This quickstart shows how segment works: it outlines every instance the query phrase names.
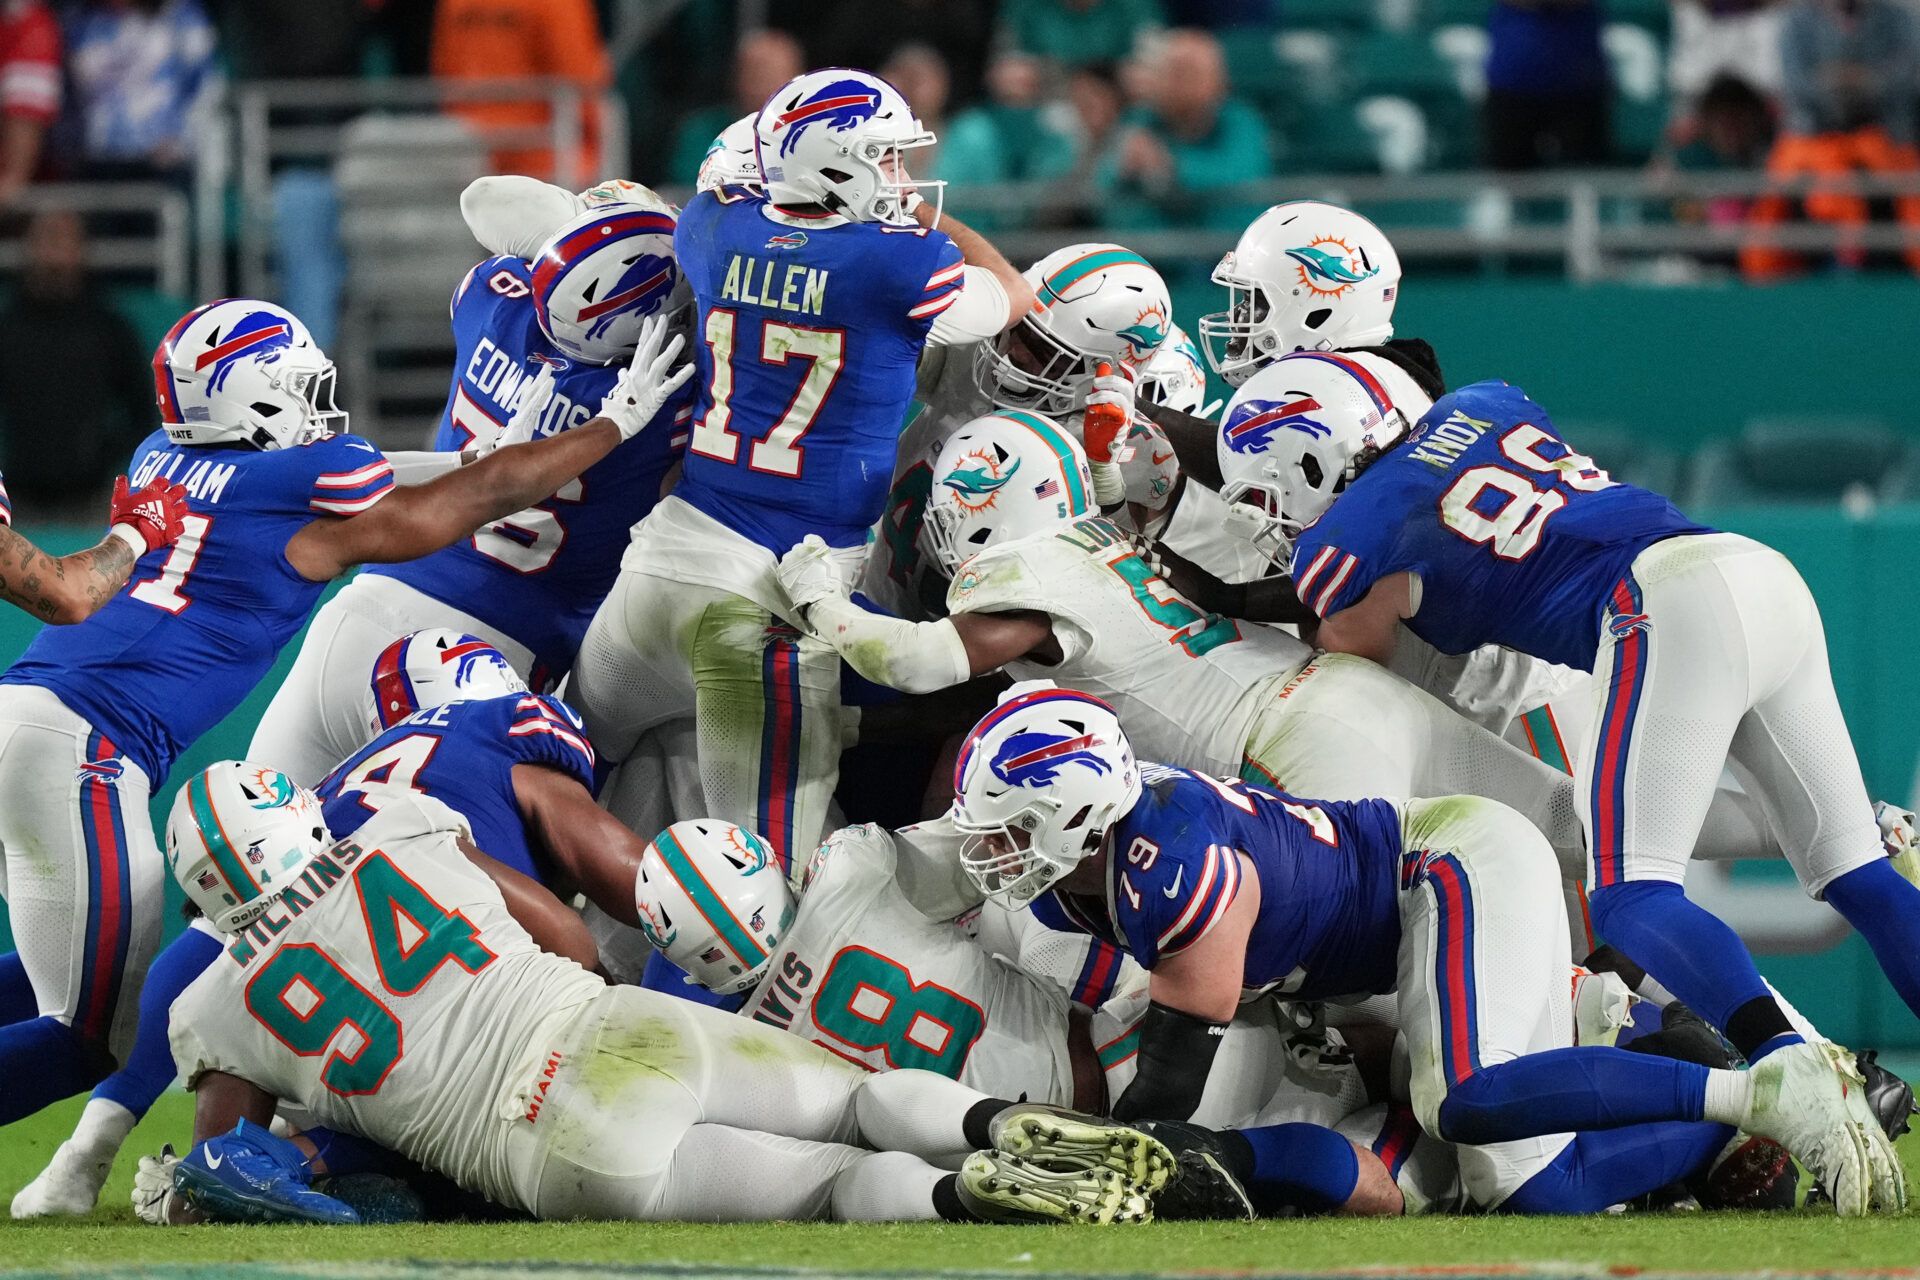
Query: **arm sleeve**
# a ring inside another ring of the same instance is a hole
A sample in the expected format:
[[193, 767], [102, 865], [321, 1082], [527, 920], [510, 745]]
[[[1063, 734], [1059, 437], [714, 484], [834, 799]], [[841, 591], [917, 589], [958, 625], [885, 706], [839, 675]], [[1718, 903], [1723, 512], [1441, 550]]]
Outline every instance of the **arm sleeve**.
[[963, 345], [995, 337], [1005, 329], [1010, 300], [1005, 288], [994, 274], [981, 266], [963, 265], [960, 278], [962, 283], [946, 296], [951, 299], [937, 314], [927, 341], [937, 346]]
[[462, 453], [455, 451], [399, 451], [384, 455], [392, 470], [394, 483], [400, 485], [417, 485], [427, 483], [462, 466]]
[[518, 762], [546, 765], [560, 770], [592, 790], [595, 758], [579, 715], [559, 699], [546, 695], [529, 695], [520, 698], [515, 705], [507, 733]]
[[582, 212], [585, 204], [575, 194], [553, 184], [520, 174], [478, 177], [460, 195], [460, 211], [475, 238], [491, 255], [532, 258], [556, 229]]
[[308, 509], [320, 515], [351, 516], [368, 510], [391, 490], [395, 483], [393, 468], [380, 451], [367, 441], [351, 436], [339, 436], [312, 446], [320, 452], [318, 473], [314, 476]]
[[912, 694], [929, 693], [965, 682], [972, 673], [966, 649], [953, 622], [947, 619], [924, 623], [911, 622], [870, 611], [843, 597], [830, 597], [816, 602], [807, 609], [808, 626], [825, 641], [834, 646], [857, 672], [871, 681]]

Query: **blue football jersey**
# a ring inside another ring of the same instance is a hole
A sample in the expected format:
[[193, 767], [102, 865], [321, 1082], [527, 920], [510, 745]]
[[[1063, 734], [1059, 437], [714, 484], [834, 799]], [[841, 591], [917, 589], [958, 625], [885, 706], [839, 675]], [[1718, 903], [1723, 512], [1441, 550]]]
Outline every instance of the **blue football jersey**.
[[1143, 797], [1113, 829], [1105, 901], [1055, 890], [1052, 908], [1039, 911], [1044, 922], [1072, 924], [1122, 947], [1148, 970], [1201, 940], [1221, 919], [1241, 887], [1244, 853], [1258, 876], [1261, 908], [1250, 938], [1242, 983], [1249, 990], [1271, 989], [1306, 1000], [1393, 990], [1400, 925], [1395, 881], [1403, 842], [1398, 808], [1388, 801], [1329, 802], [1297, 799], [1282, 793], [1156, 764], [1142, 764]]
[[[407, 564], [371, 568], [474, 617], [526, 646], [536, 658], [535, 687], [552, 687], [569, 669], [593, 614], [615, 580], [631, 527], [657, 503], [666, 474], [684, 450], [693, 394], [683, 390], [644, 431], [534, 507], [493, 523], [462, 542]], [[456, 373], [432, 448], [450, 452], [491, 443], [510, 416], [522, 389], [546, 364], [555, 370], [555, 392], [536, 434], [544, 438], [592, 420], [622, 369], [572, 360], [550, 343], [538, 325], [529, 285], [530, 264], [510, 256], [486, 260], [473, 267], [454, 295], [451, 311], [456, 347]]]
[[861, 545], [885, 506], [902, 429], [913, 398], [917, 365], [934, 318], [956, 300], [963, 285], [963, 260], [953, 241], [939, 230], [843, 222], [805, 229], [772, 219], [765, 200], [725, 189], [695, 196], [680, 216], [675, 251], [697, 300], [695, 425], [677, 496], [778, 555], [813, 533], [837, 547]]
[[292, 536], [318, 517], [353, 515], [368, 509], [393, 487], [392, 468], [373, 444], [354, 436], [334, 436], [297, 447], [263, 452], [249, 447], [178, 446], [157, 431], [136, 448], [129, 471], [133, 488], [165, 476], [188, 490], [188, 514], [178, 543], [143, 555], [125, 588], [93, 616], [76, 626], [44, 628], [0, 682], [45, 687], [100, 731], [158, 787], [180, 753], [240, 704], [272, 667], [278, 652], [301, 628], [327, 584], [306, 580], [289, 564], [284, 551]]
[[1713, 531], [1690, 520], [1661, 495], [1616, 481], [1564, 442], [1543, 409], [1511, 384], [1490, 380], [1455, 391], [1437, 402], [1402, 443], [1366, 469], [1296, 541], [1291, 571], [1298, 595], [1319, 617], [1328, 617], [1358, 602], [1380, 578], [1407, 570], [1419, 575], [1422, 590], [1409, 629], [1443, 653], [1460, 654], [1494, 643], [1581, 670], [1591, 670], [1605, 613], [1632, 560], [1649, 545], [1672, 536]]
[[421, 711], [381, 733], [335, 769], [317, 786], [329, 830], [336, 839], [352, 834], [378, 807], [365, 788], [383, 786], [413, 789], [443, 803], [465, 818], [481, 851], [532, 878], [545, 879], [536, 864], [513, 787], [512, 770], [518, 764], [553, 766], [591, 789], [594, 757], [577, 713], [553, 696], [508, 695], [496, 698], [454, 702]]

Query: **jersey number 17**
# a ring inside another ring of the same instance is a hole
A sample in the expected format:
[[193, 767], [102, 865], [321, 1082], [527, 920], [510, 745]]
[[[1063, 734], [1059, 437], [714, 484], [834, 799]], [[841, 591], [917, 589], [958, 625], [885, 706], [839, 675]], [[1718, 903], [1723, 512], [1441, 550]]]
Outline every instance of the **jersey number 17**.
[[[800, 441], [812, 426], [841, 371], [845, 355], [845, 333], [840, 330], [799, 326], [771, 320], [762, 320], [759, 363], [784, 367], [794, 358], [807, 360], [808, 368], [781, 417], [766, 436], [752, 443], [747, 462], [752, 471], [795, 478], [801, 474], [805, 450]], [[703, 338], [712, 355], [709, 410], [695, 423], [689, 447], [693, 453], [732, 465], [738, 461], [741, 436], [731, 428], [735, 374], [737, 313], [716, 307], [708, 313]]]

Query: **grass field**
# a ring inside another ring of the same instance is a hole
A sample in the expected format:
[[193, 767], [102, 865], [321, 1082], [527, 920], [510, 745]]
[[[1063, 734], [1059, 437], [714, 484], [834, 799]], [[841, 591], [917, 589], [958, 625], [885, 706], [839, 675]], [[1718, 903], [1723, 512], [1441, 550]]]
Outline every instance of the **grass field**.
[[[1495, 1218], [1380, 1221], [1305, 1220], [1247, 1225], [1170, 1224], [1127, 1230], [941, 1226], [541, 1224], [326, 1228], [205, 1228], [161, 1230], [139, 1224], [127, 1206], [133, 1156], [188, 1130], [188, 1099], [175, 1093], [166, 1098], [134, 1136], [95, 1215], [85, 1222], [0, 1223], [0, 1275], [67, 1274], [110, 1280], [133, 1276], [374, 1277], [422, 1280], [465, 1274], [537, 1274], [557, 1280], [571, 1273], [637, 1271], [700, 1278], [741, 1273], [976, 1272], [1012, 1275], [1142, 1275], [1172, 1272], [1295, 1273], [1360, 1269], [1556, 1275], [1621, 1275], [1624, 1271], [1793, 1274], [1920, 1269], [1920, 1214], [1843, 1223], [1826, 1213], [1621, 1215], [1572, 1220]], [[0, 1206], [37, 1172], [79, 1112], [78, 1100], [0, 1132]], [[1901, 1143], [1911, 1181], [1920, 1186], [1920, 1138]]]

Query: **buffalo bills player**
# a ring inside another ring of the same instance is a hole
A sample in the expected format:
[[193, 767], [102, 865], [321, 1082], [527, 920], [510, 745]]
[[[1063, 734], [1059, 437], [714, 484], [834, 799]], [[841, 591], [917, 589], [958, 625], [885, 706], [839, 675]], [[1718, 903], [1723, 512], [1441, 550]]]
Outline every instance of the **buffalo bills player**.
[[697, 194], [681, 214], [674, 247], [696, 297], [697, 400], [684, 473], [674, 492], [639, 526], [619, 580], [584, 641], [572, 691], [602, 755], [615, 764], [628, 758], [642, 732], [693, 714], [707, 814], [765, 834], [786, 865], [820, 836], [849, 723], [840, 701], [840, 665], [832, 649], [799, 633], [773, 571], [778, 557], [811, 533], [824, 538], [851, 579], [884, 501], [925, 345], [970, 342], [1002, 332], [1034, 305], [1032, 291], [998, 253], [960, 222], [940, 218], [937, 184], [916, 184], [904, 168], [904, 154], [934, 142], [894, 87], [864, 72], [832, 68], [802, 75], [774, 93], [756, 118], [764, 197], [730, 186]]
[[168, 480], [154, 480], [135, 493], [122, 476], [116, 482], [111, 500], [109, 535], [93, 547], [64, 556], [49, 556], [12, 528], [12, 504], [0, 479], [0, 597], [47, 623], [59, 625], [78, 623], [98, 611], [125, 584], [138, 558], [149, 551], [172, 544], [179, 536], [187, 498], [184, 489]]
[[[446, 805], [465, 821], [476, 844], [487, 852], [496, 883], [518, 916], [539, 912], [548, 895], [528, 884], [551, 885], [565, 897], [581, 890], [613, 917], [636, 925], [635, 883], [645, 844], [596, 806], [590, 790], [594, 758], [574, 713], [556, 698], [533, 694], [497, 649], [472, 636], [435, 628], [400, 638], [378, 656], [363, 692], [363, 716], [376, 735], [330, 773], [317, 789], [329, 828], [338, 838], [352, 834], [396, 794], [415, 791]], [[16, 1218], [90, 1213], [124, 1138], [177, 1075], [167, 1040], [168, 1009], [222, 949], [219, 932], [199, 918], [155, 959], [142, 994], [139, 1034], [127, 1065], [97, 1087], [76, 1128], [39, 1176], [16, 1196], [11, 1210]]]
[[266, 302], [226, 300], [196, 307], [169, 329], [153, 360], [163, 426], [135, 452], [135, 482], [166, 476], [187, 490], [189, 509], [178, 544], [142, 557], [134, 583], [82, 625], [44, 631], [0, 681], [0, 849], [6, 858], [8, 903], [22, 964], [0, 995], [0, 1073], [7, 1081], [0, 1123], [10, 1122], [101, 1080], [131, 1030], [138, 983], [157, 942], [163, 872], [146, 814], [150, 791], [185, 749], [242, 701], [302, 623], [327, 583], [358, 563], [415, 559], [549, 495], [645, 427], [690, 372], [667, 373], [679, 349], [657, 321], [638, 347], [635, 365], [601, 405], [599, 420], [550, 439], [508, 449], [425, 485], [394, 488], [390, 465], [366, 440], [331, 433], [346, 420], [333, 404], [333, 367], [295, 316]]
[[1832, 686], [1818, 608], [1790, 562], [1768, 547], [1694, 523], [1660, 496], [1616, 481], [1562, 439], [1544, 410], [1513, 385], [1487, 381], [1445, 396], [1414, 425], [1374, 386], [1322, 406], [1314, 430], [1282, 430], [1266, 449], [1283, 521], [1298, 533], [1291, 567], [1300, 598], [1319, 616], [1322, 647], [1390, 661], [1402, 626], [1446, 654], [1492, 642], [1594, 674], [1590, 728], [1575, 754], [1589, 848], [1588, 886], [1596, 929], [1722, 1031], [1751, 1060], [1778, 1053], [1834, 1059], [1825, 1091], [1860, 1105], [1857, 1072], [1843, 1050], [1804, 1044], [1733, 932], [1683, 894], [1685, 866], [1725, 761], [1757, 800], [1810, 895], [1827, 899], [1864, 934], [1907, 1005], [1920, 1011], [1920, 894], [1887, 859]]
[[1141, 1027], [1136, 1078], [1113, 1106], [1114, 1116], [1185, 1120], [1198, 1102], [1225, 1026], [1244, 997], [1273, 991], [1300, 1000], [1393, 993], [1410, 1063], [1411, 1104], [1427, 1134], [1460, 1145], [1461, 1179], [1477, 1203], [1497, 1203], [1509, 1171], [1547, 1154], [1576, 1166], [1614, 1166], [1618, 1145], [1645, 1146], [1648, 1125], [1713, 1120], [1672, 1130], [1655, 1145], [1688, 1148], [1686, 1168], [1727, 1141], [1726, 1124], [1776, 1138], [1826, 1181], [1842, 1214], [1903, 1207], [1904, 1184], [1896, 1156], [1870, 1112], [1857, 1118], [1816, 1086], [1835, 1075], [1823, 1057], [1778, 1053], [1741, 1072], [1573, 1043], [1556, 868], [1542, 837], [1514, 812], [1486, 799], [1320, 802], [1156, 764], [1138, 764], [1111, 708], [1086, 694], [1034, 684], [1017, 686], [969, 734], [956, 761], [954, 824], [971, 837], [960, 858], [985, 891], [1019, 904], [1052, 890], [1048, 914], [1122, 946], [1151, 974], [1151, 1005]]
[[[553, 688], [570, 669], [584, 631], [615, 577], [631, 526], [652, 508], [683, 448], [691, 406], [685, 394], [670, 399], [639, 443], [611, 454], [534, 507], [514, 513], [425, 558], [364, 571], [319, 611], [291, 671], [258, 725], [248, 755], [311, 785], [363, 741], [360, 695], [372, 658], [398, 634], [433, 625], [482, 636], [502, 651], [535, 689]], [[564, 222], [529, 259], [506, 254], [481, 261], [463, 279], [450, 304], [456, 347], [455, 377], [430, 456], [451, 458], [512, 440], [558, 435], [588, 422], [630, 358], [641, 326], [653, 315], [678, 316], [687, 294], [673, 255], [674, 215], [651, 197], [648, 203], [600, 202]], [[542, 371], [551, 371], [551, 398], [538, 401]]]

